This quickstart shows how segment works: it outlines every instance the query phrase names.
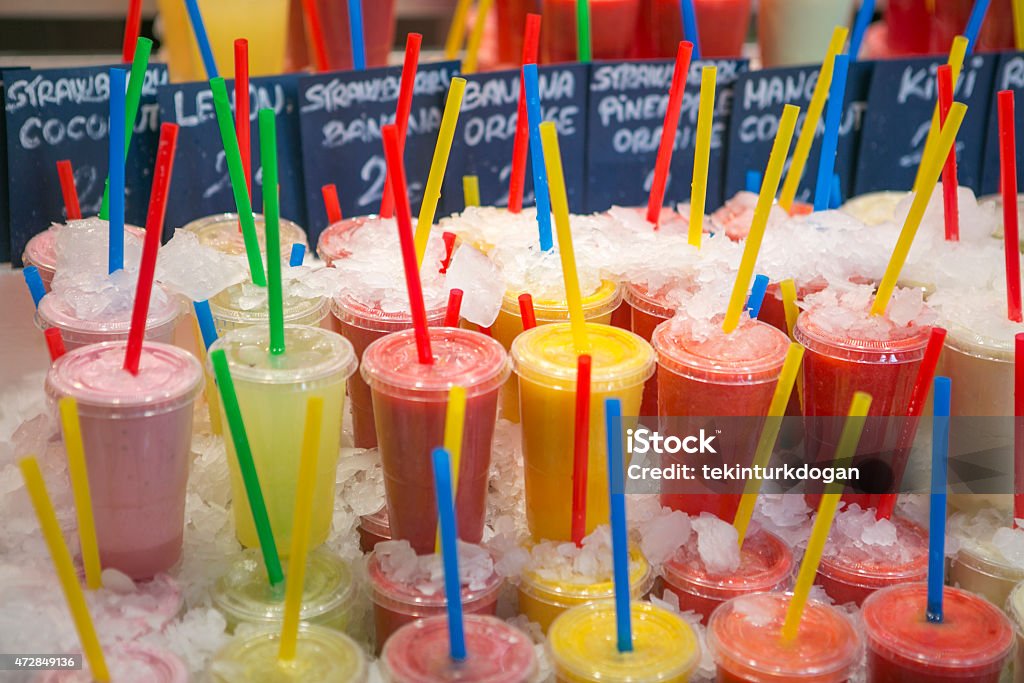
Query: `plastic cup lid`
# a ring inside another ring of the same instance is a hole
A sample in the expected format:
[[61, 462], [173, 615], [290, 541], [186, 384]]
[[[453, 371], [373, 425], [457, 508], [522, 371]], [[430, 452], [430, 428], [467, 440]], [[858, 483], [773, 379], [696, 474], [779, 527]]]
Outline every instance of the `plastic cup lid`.
[[[317, 327], [297, 325], [285, 325], [285, 353], [278, 356], [270, 355], [270, 329], [260, 326], [247, 327], [228, 332], [210, 347], [210, 352], [221, 349], [225, 352], [234, 380], [270, 384], [299, 384], [332, 377], [341, 383], [353, 374], [358, 363], [354, 350], [350, 342], [336, 333]], [[208, 360], [209, 372], [214, 375], [212, 363]]]
[[[224, 213], [207, 216], [188, 223], [183, 229], [195, 234], [200, 243], [223, 253], [237, 255], [245, 253], [244, 238], [239, 228], [238, 213]], [[291, 221], [281, 218], [279, 225], [279, 236], [282, 247], [282, 253], [287, 256], [292, 244], [299, 243], [305, 245], [307, 237], [303, 228]], [[264, 216], [260, 214], [254, 214], [257, 240], [261, 250], [265, 253], [266, 243], [265, 223]]]
[[[245, 282], [233, 285], [220, 292], [209, 300], [212, 315], [216, 319], [231, 321], [237, 324], [269, 325], [269, 308], [267, 304], [254, 308], [242, 308], [238, 301], [248, 288], [255, 287], [250, 283]], [[326, 316], [330, 306], [326, 299], [321, 297], [306, 298], [290, 294], [286, 284], [282, 304], [284, 322], [299, 323], [315, 319], [317, 323]]]
[[[431, 592], [423, 592], [416, 583], [395, 580], [387, 575], [380, 561], [378, 554], [374, 551], [369, 554], [367, 566], [371, 589], [374, 601], [383, 604], [396, 604], [406, 606], [424, 608], [443, 609], [447, 603], [444, 589]], [[482, 586], [472, 587], [462, 584], [461, 592], [464, 605], [485, 601], [496, 597], [504, 581], [503, 577], [494, 570]]]
[[878, 363], [912, 362], [922, 359], [930, 334], [930, 328], [919, 326], [898, 328], [889, 339], [867, 339], [827, 329], [817, 323], [815, 308], [800, 312], [795, 326], [794, 338], [809, 351], [839, 359], [857, 362]]
[[[925, 577], [927, 572], [928, 539], [926, 530], [903, 517], [893, 516], [891, 520], [897, 528], [897, 548], [890, 548], [884, 557], [881, 550], [867, 552], [857, 547], [845, 547], [837, 546], [829, 553], [822, 557], [819, 573], [847, 582], [861, 580], [867, 585], [873, 585], [878, 582], [892, 583], [894, 579], [919, 580]], [[907, 559], [897, 559], [896, 554]]]
[[[587, 601], [614, 597], [614, 580], [610, 577], [597, 582], [545, 578], [537, 569], [526, 566], [520, 577], [520, 589], [528, 593], [540, 593], [543, 599], [557, 601], [561, 599], [576, 601]], [[630, 563], [629, 570], [631, 591], [635, 596], [646, 595], [654, 581], [654, 573], [649, 563], [640, 551], [634, 548], [630, 552]]]
[[329, 264], [336, 260], [348, 257], [352, 253], [347, 249], [348, 244], [355, 232], [366, 224], [378, 221], [379, 217], [375, 215], [368, 215], [344, 219], [330, 225], [320, 233], [317, 245], [317, 252], [321, 259]]
[[[622, 300], [622, 287], [611, 281], [603, 280], [597, 290], [582, 299], [582, 306], [585, 319], [592, 320], [608, 314], [617, 309]], [[567, 300], [533, 298], [533, 307], [537, 321], [550, 322], [568, 321], [569, 317]], [[518, 297], [529, 290], [507, 290], [503, 297], [502, 304], [502, 310], [515, 316], [521, 316]]]
[[213, 681], [232, 683], [239, 681], [265, 680], [268, 671], [273, 671], [277, 682], [331, 681], [335, 683], [363, 683], [367, 677], [367, 663], [361, 647], [347, 635], [333, 629], [302, 623], [299, 627], [296, 649], [296, 662], [301, 666], [281, 667], [278, 663], [280, 640], [280, 626], [255, 631], [234, 637], [214, 658], [210, 665], [209, 672]]
[[[55, 327], [72, 332], [90, 334], [127, 334], [131, 326], [132, 310], [128, 309], [101, 318], [89, 319], [81, 318], [67, 300], [58, 293], [50, 292], [41, 300], [36, 313], [39, 326], [43, 329]], [[147, 314], [146, 329], [152, 329], [173, 323], [182, 313], [181, 300], [155, 282], [153, 295]]]
[[[149, 683], [187, 683], [190, 679], [189, 669], [183, 661], [171, 651], [141, 643], [123, 641], [104, 649], [105, 659], [112, 681], [145, 681]], [[36, 683], [91, 683], [95, 680], [88, 668], [74, 670], [52, 670], [40, 672], [40, 676], [32, 679]]]
[[664, 565], [665, 580], [669, 583], [699, 590], [708, 594], [769, 591], [774, 589], [789, 578], [793, 569], [793, 556], [787, 545], [774, 535], [762, 530], [750, 535], [744, 541], [741, 553], [741, 564], [737, 570], [722, 575], [708, 571], [694, 543], [685, 545]]
[[691, 322], [677, 317], [660, 324], [652, 335], [652, 343], [657, 353], [659, 366], [678, 374], [703, 381], [721, 384], [752, 384], [776, 381], [781, 371], [790, 342], [786, 334], [766, 323], [756, 320], [744, 319], [736, 330], [726, 336], [716, 322], [711, 336], [706, 339], [697, 338], [691, 332]]
[[669, 302], [668, 295], [675, 287], [668, 286], [652, 291], [645, 285], [634, 283], [629, 283], [626, 288], [624, 294], [624, 300], [633, 308], [654, 316], [669, 319], [675, 314], [675, 305]]
[[[335, 297], [331, 302], [331, 312], [340, 321], [345, 324], [367, 330], [382, 332], [393, 332], [412, 328], [412, 317], [410, 311], [385, 311], [378, 306], [369, 305], [357, 299], [349, 293]], [[429, 326], [437, 326], [442, 323], [446, 312], [446, 305], [431, 308], [427, 310], [427, 321]]]

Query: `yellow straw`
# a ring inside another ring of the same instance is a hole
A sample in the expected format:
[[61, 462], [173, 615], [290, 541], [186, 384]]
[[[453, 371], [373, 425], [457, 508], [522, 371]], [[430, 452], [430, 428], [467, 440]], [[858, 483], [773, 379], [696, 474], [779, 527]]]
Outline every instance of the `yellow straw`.
[[930, 156], [921, 160], [924, 169], [923, 184], [915, 195], [908, 215], [882, 279], [879, 285], [871, 311], [872, 316], [884, 314], [921, 223], [932, 193], [950, 151], [954, 143], [967, 109], [963, 103], [954, 102]]
[[480, 206], [479, 182], [477, 176], [473, 175], [463, 176], [464, 207], [476, 206]]
[[456, 59], [463, 43], [465, 32], [465, 26], [469, 8], [472, 4], [472, 0], [458, 0], [449, 30], [447, 36], [444, 51], [444, 55], [445, 59], [449, 60]]
[[799, 113], [799, 107], [786, 104], [772, 148], [755, 211], [750, 232], [746, 240], [739, 268], [723, 323], [723, 331], [728, 335], [738, 326], [760, 247], [767, 224], [769, 214], [779, 182]]
[[91, 590], [96, 590], [102, 587], [101, 570], [89, 482], [76, 399], [69, 396], [59, 400], [59, 410], [62, 422], [65, 447], [68, 460], [68, 467], [76, 509], [80, 542], [87, 587]]
[[[803, 357], [804, 348], [793, 341], [788, 348], [784, 363], [771, 400], [766, 420], [757, 445], [753, 462], [754, 467], [767, 467], [770, 460]], [[761, 479], [757, 477], [748, 480], [733, 522], [738, 534], [738, 543], [741, 548], [753, 514], [761, 484]]]
[[779, 200], [779, 205], [788, 212], [792, 206], [814, 141], [815, 135], [828, 94], [833, 74], [835, 56], [842, 53], [849, 29], [837, 26], [834, 30], [813, 91], [811, 98]]
[[[919, 164], [913, 187], [913, 193], [918, 192], [924, 179], [924, 169], [925, 161], [932, 154], [935, 140], [940, 128], [939, 105], [936, 101], [930, 126], [923, 149], [921, 163]], [[957, 36], [953, 42], [947, 63], [952, 69], [952, 81], [955, 89], [965, 58], [969, 42], [965, 36]]]
[[441, 196], [441, 189], [458, 119], [466, 83], [466, 79], [455, 77], [452, 81], [447, 97], [428, 177], [414, 235], [417, 260], [418, 265], [422, 264], [438, 202]]
[[[799, 313], [797, 303], [797, 291], [793, 279], [790, 278], [780, 281], [780, 288], [782, 296], [787, 332], [792, 342], [796, 340], [794, 331]], [[796, 387], [798, 400], [802, 413], [803, 405], [802, 367], [798, 375]]]
[[1024, 50], [1024, 0], [1013, 0], [1012, 6], [1014, 25], [1015, 44], [1018, 51]]
[[477, 71], [478, 54], [483, 35], [487, 18], [494, 0], [480, 0], [477, 6], [475, 22], [467, 44], [466, 53], [463, 61], [462, 70], [462, 74], [473, 74]]
[[278, 661], [290, 661], [295, 658], [306, 565], [309, 548], [312, 510], [324, 403], [323, 398], [314, 396], [308, 399], [296, 491], [284, 611], [278, 656]]
[[690, 218], [688, 236], [689, 244], [699, 249], [701, 245], [706, 197], [716, 83], [717, 68], [713, 66], [705, 66], [702, 71], [698, 119], [694, 158], [694, 168], [691, 193]]
[[85, 655], [90, 667], [93, 680], [106, 683], [110, 682], [110, 675], [82, 589], [78, 582], [70, 553], [62, 535], [56, 515], [36, 458], [31, 456], [20, 460], [19, 466], [49, 550]]
[[[450, 464], [452, 472], [452, 483], [453, 495], [457, 495], [458, 478], [460, 469], [467, 395], [465, 387], [453, 386], [449, 390], [445, 421], [444, 438], [444, 446], [450, 456]], [[441, 554], [440, 524], [436, 533], [435, 550], [437, 554]]]
[[577, 353], [584, 354], [590, 351], [583, 310], [578, 276], [570, 229], [569, 212], [557, 131], [554, 122], [545, 122], [539, 125], [548, 178], [549, 191], [555, 222], [571, 327]]
[[[834, 516], [842, 494], [842, 484], [829, 486], [822, 496], [806, 550], [799, 571], [782, 630], [782, 640], [791, 642], [797, 635], [802, 614], [807, 603]], [[833, 464], [838, 467], [848, 466], [856, 450], [872, 400], [869, 394], [862, 392], [855, 392], [849, 410], [836, 450]]]

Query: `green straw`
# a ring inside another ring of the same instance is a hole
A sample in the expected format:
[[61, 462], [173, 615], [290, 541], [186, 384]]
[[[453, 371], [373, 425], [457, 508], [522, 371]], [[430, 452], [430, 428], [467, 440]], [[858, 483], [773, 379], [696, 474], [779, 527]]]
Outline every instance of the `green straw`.
[[283, 583], [284, 577], [253, 458], [224, 349], [216, 349], [208, 355], [213, 366], [226, 417], [244, 484], [271, 587], [278, 587]]
[[224, 79], [219, 77], [210, 79], [216, 114], [226, 158], [230, 180], [242, 231], [244, 243], [253, 282], [256, 286], [266, 287], [267, 283], [260, 254], [251, 202], [247, 185]]
[[[126, 92], [125, 141], [124, 147], [126, 161], [128, 156], [133, 131], [140, 103], [141, 95], [153, 43], [149, 38], [140, 37], [137, 41]], [[98, 217], [104, 220], [109, 220], [109, 171]]]
[[260, 140], [260, 152], [263, 171], [263, 195], [267, 261], [268, 299], [270, 331], [270, 353], [275, 356], [284, 354], [285, 349], [281, 263], [279, 229], [280, 212], [278, 190], [278, 168], [275, 117], [273, 109], [265, 108], [258, 111], [258, 120]]
[[591, 31], [591, 24], [589, 4], [588, 0], [577, 0], [577, 45], [578, 61], [582, 63], [589, 63], [592, 58]]

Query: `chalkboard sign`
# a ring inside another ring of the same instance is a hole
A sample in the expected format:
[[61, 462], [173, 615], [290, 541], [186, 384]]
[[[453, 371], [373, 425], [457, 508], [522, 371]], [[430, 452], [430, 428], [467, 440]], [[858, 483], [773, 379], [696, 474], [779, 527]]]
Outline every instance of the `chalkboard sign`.
[[[160, 119], [180, 125], [175, 173], [171, 186], [165, 228], [167, 235], [193, 220], [213, 214], [236, 211], [210, 85], [206, 81], [171, 85], [159, 89]], [[270, 108], [275, 111], [278, 154], [281, 216], [302, 225], [306, 222], [306, 210], [298, 116], [297, 96], [299, 75], [288, 75], [254, 78], [250, 80], [250, 101], [253, 209], [261, 213], [263, 203], [262, 172], [257, 118], [259, 109]], [[227, 81], [229, 97], [234, 102], [233, 81]]]
[[1018, 173], [1018, 186], [1024, 187], [1024, 142], [1024, 53], [1006, 53], [1001, 55], [997, 66], [990, 98], [990, 109], [984, 156], [981, 187], [981, 195], [1000, 193], [1000, 161], [997, 96], [998, 92], [1011, 89], [1015, 94], [1016, 145]]
[[[481, 204], [486, 205], [507, 206], [513, 146], [517, 121], [520, 74], [519, 70], [508, 70], [467, 76], [467, 85], [456, 136], [446, 173], [445, 196], [450, 199], [446, 207], [450, 213], [463, 208], [462, 177], [475, 174], [479, 180]], [[581, 213], [584, 209], [584, 163], [587, 135], [586, 109], [587, 87], [587, 64], [540, 66], [538, 79], [543, 120], [556, 122], [570, 211]], [[534, 205], [531, 163], [528, 157], [526, 169], [523, 206]]]
[[[7, 149], [5, 117], [0, 115], [0, 262], [7, 262], [11, 260], [10, 220]], [[4, 81], [0, 79], [0, 111], [3, 110], [6, 94], [6, 87]], [[7, 71], [9, 75], [13, 73], [13, 68]]]
[[[937, 67], [945, 63], [945, 58], [917, 58], [878, 62], [871, 82], [859, 156], [855, 187], [857, 194], [887, 190], [908, 190], [912, 188], [931, 121], [937, 97]], [[998, 55], [981, 54], [968, 57], [956, 89], [956, 100], [967, 104], [968, 111], [957, 140], [959, 181], [977, 192], [981, 185], [985, 134], [988, 123], [993, 81]]]
[[[792, 104], [801, 108], [801, 114], [791, 147], [792, 152], [818, 79], [820, 65], [755, 71], [741, 75], [734, 86], [734, 109], [730, 124], [728, 156], [725, 185], [725, 199], [746, 188], [746, 175], [748, 171], [764, 173], [785, 104]], [[860, 136], [863, 123], [868, 91], [875, 65], [871, 62], [858, 62], [851, 65], [848, 74], [835, 168], [839, 178], [841, 198], [852, 196]], [[827, 104], [817, 126], [813, 144], [796, 195], [797, 202], [813, 203]]]
[[[308, 231], [311, 245], [315, 245], [319, 234], [328, 225], [321, 195], [322, 186], [331, 182], [337, 186], [341, 207], [345, 217], [377, 213], [383, 194], [386, 172], [381, 133], [382, 126], [393, 122], [401, 75], [400, 66], [365, 70], [317, 74], [299, 79], [300, 126], [308, 212]], [[409, 194], [414, 214], [418, 209], [429, 170], [447, 92], [452, 77], [458, 74], [459, 62], [420, 64], [417, 72], [404, 156]], [[437, 215], [443, 215], [443, 201]]]
[[[592, 66], [589, 90], [588, 114], [587, 183], [588, 211], [604, 211], [612, 205], [635, 206], [647, 205], [674, 68], [674, 60], [602, 62]], [[709, 211], [719, 207], [723, 200], [723, 178], [726, 158], [727, 126], [732, 106], [732, 88], [738, 77], [749, 69], [747, 60], [710, 60], [692, 62], [689, 69], [665, 197], [666, 206], [689, 200], [699, 106], [699, 92], [703, 66], [717, 66], [716, 95], [706, 204]]]
[[[56, 162], [63, 159], [71, 160], [83, 215], [95, 215], [100, 208], [108, 164], [109, 66], [66, 69], [1, 71], [0, 77], [6, 85], [5, 105], [8, 168], [18, 170], [8, 176], [12, 261], [20, 267], [23, 248], [29, 239], [52, 223], [64, 221], [64, 210]], [[147, 71], [126, 168], [126, 222], [143, 225], [147, 210], [158, 137], [157, 88], [168, 80], [165, 64], [152, 64]]]

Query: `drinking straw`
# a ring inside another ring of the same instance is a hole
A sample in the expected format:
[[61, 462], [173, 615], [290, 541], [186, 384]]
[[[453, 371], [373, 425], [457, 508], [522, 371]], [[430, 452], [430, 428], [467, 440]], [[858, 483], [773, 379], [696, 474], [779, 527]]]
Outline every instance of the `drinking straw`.
[[458, 0], [454, 11], [445, 42], [444, 53], [444, 59], [449, 60], [456, 59], [464, 41], [466, 23], [469, 9], [474, 0]]
[[444, 318], [443, 326], [448, 327], [458, 327], [461, 305], [464, 293], [462, 289], [454, 288], [449, 291], [449, 297]]
[[745, 308], [752, 319], [756, 319], [761, 309], [769, 281], [768, 275], [758, 274], [754, 279], [749, 296], [746, 303]]
[[170, 180], [172, 175], [178, 130], [177, 124], [163, 123], [161, 127], [147, 218], [143, 249], [140, 262], [137, 284], [125, 354], [124, 369], [134, 375], [138, 373], [156, 267], [157, 256], [164, 224]]
[[825, 56], [821, 66], [804, 121], [801, 127], [794, 153], [779, 198], [779, 205], [788, 212], [791, 210], [813, 143], [816, 131], [829, 91], [832, 79], [835, 56], [841, 53], [848, 34], [847, 28], [836, 26], [834, 30]]
[[577, 61], [584, 63], [589, 63], [592, 59], [591, 21], [589, 4], [589, 0], [576, 0], [577, 16]]
[[[942, 175], [944, 215], [945, 237], [946, 241], [959, 241], [959, 219], [956, 147], [954, 142], [943, 168]], [[937, 73], [938, 87], [938, 96], [940, 111], [940, 125], [945, 125], [950, 108], [953, 102], [953, 92], [952, 69], [947, 65], [940, 66]]]
[[[668, 98], [668, 102], [664, 118], [647, 208], [647, 220], [657, 229], [659, 225], [661, 211], [665, 194], [674, 144], [679, 124], [679, 119], [693, 47], [692, 43], [682, 41], [678, 46]], [[703, 77], [701, 103], [703, 104]], [[695, 167], [695, 178], [697, 172]]]
[[341, 221], [343, 217], [339, 199], [337, 189], [335, 184], [325, 184], [321, 189], [323, 199], [327, 216], [328, 226]]
[[701, 60], [701, 54], [698, 24], [694, 2], [693, 0], [681, 0], [680, 4], [682, 27], [684, 38], [693, 45], [693, 58], [697, 60]]
[[[937, 100], [933, 113], [931, 123], [922, 152], [922, 160], [918, 167], [912, 191], [916, 194], [920, 189], [925, 158], [929, 158], [935, 142], [935, 138], [941, 128], [939, 104]], [[959, 77], [968, 48], [968, 39], [962, 36], [958, 36], [954, 39], [946, 65], [952, 66], [952, 81], [954, 85], [954, 90]]]
[[852, 61], [856, 61], [858, 59], [861, 47], [866, 33], [874, 15], [875, 7], [875, 0], [862, 0], [861, 5], [856, 15], [850, 41], [848, 53]]
[[[820, 501], [817, 513], [798, 574], [781, 633], [783, 641], [793, 641], [797, 636], [800, 622], [824, 549], [832, 522], [842, 494], [842, 483], [828, 486]], [[839, 466], [851, 460], [859, 441], [872, 399], [870, 395], [859, 391], [854, 394], [835, 453], [834, 463]]]
[[1020, 274], [1018, 198], [1018, 185], [1016, 155], [1015, 112], [1015, 96], [1013, 90], [1005, 90], [998, 93], [998, 110], [1000, 153], [1001, 189], [1003, 204], [1005, 267], [1007, 290], [1007, 311], [1008, 319], [1015, 322], [1022, 322], [1022, 304]]
[[945, 560], [947, 462], [950, 422], [951, 380], [946, 377], [936, 377], [934, 381], [931, 490], [929, 510], [929, 539], [927, 585], [927, 621], [933, 623], [943, 623], [943, 595]]
[[[233, 126], [225, 82], [220, 78], [212, 78], [210, 84], [218, 123], [230, 180], [240, 224], [252, 280], [255, 285], [265, 287], [267, 284], [258, 243], [251, 201], [245, 179], [245, 173], [241, 158], [240, 150]], [[265, 182], [264, 187], [271, 187]]]
[[[791, 342], [787, 350], [783, 366], [770, 403], [766, 419], [757, 444], [752, 466], [764, 468], [768, 465], [777, 439], [791, 394], [800, 370], [804, 349], [799, 343]], [[753, 514], [761, 484], [761, 478], [752, 478], [747, 482], [732, 524], [738, 532], [738, 543], [741, 549]]]
[[36, 266], [26, 266], [23, 270], [23, 276], [33, 301], [34, 307], [38, 308], [39, 303], [46, 294], [45, 286], [43, 282]]
[[126, 15], [125, 27], [122, 45], [122, 63], [130, 63], [133, 59], [135, 51], [135, 44], [138, 39], [141, 28], [142, 10], [142, 0], [129, 0], [129, 6]]
[[225, 417], [234, 446], [247, 497], [257, 534], [271, 588], [278, 588], [284, 579], [270, 522], [242, 416], [226, 356], [223, 349], [216, 349], [209, 354], [220, 392]]
[[366, 57], [364, 23], [362, 13], [362, 7], [361, 0], [348, 0], [348, 4], [350, 39], [352, 55], [353, 69], [360, 71], [366, 69]]
[[203, 20], [201, 12], [198, 6], [198, 0], [184, 0], [189, 18], [193, 29], [193, 34], [199, 49], [206, 73], [207, 79], [219, 78], [216, 63]]
[[711, 139], [715, 100], [717, 68], [713, 66], [705, 66], [702, 71], [698, 117], [694, 157], [694, 167], [691, 190], [690, 222], [688, 232], [688, 243], [700, 249], [703, 230], [711, 145]]
[[1012, 10], [1013, 14], [1015, 45], [1018, 52], [1024, 50], [1024, 0], [1012, 0]]
[[759, 193], [762, 183], [762, 175], [761, 171], [751, 170], [746, 171], [745, 186], [746, 191], [756, 194]]
[[19, 462], [19, 467], [48, 548], [86, 658], [88, 662], [93, 680], [105, 683], [110, 682], [110, 675], [82, 589], [79, 583], [70, 552], [63, 537], [55, 511], [36, 458], [30, 455]]
[[235, 77], [234, 81], [235, 101], [235, 120], [236, 132], [248, 194], [252, 197], [251, 144], [250, 118], [248, 41], [245, 39], [237, 39], [234, 43], [234, 59]]
[[44, 335], [51, 361], [54, 362], [66, 353], [60, 330], [54, 327], [44, 331]]
[[472, 74], [476, 72], [477, 68], [480, 46], [482, 39], [487, 18], [494, 0], [479, 0], [476, 10], [476, 14], [473, 28], [470, 34], [462, 66], [462, 73], [467, 74]]
[[923, 177], [923, 185], [915, 195], [908, 215], [876, 293], [876, 297], [871, 309], [872, 316], [884, 314], [897, 282], [901, 269], [905, 262], [914, 238], [922, 220], [934, 186], [947, 156], [953, 144], [967, 109], [966, 105], [957, 102], [952, 105], [947, 123], [943, 127], [929, 158], [922, 159]]
[[118, 68], [110, 69], [110, 82], [108, 151], [110, 202], [108, 224], [109, 233], [108, 252], [108, 272], [113, 273], [123, 268], [124, 250], [125, 149], [124, 142], [125, 120], [125, 70]]
[[[446, 408], [444, 433], [443, 437], [445, 450], [449, 453], [450, 459], [452, 496], [453, 500], [457, 497], [458, 483], [460, 470], [465, 418], [467, 393], [465, 388], [460, 386], [452, 386], [449, 390]], [[435, 542], [435, 553], [442, 553], [442, 540], [439, 526]]]
[[[267, 258], [268, 303], [270, 332], [270, 353], [274, 356], [281, 356], [286, 352], [285, 343], [280, 242], [280, 210], [278, 193], [274, 191], [264, 191], [264, 214]], [[275, 114], [272, 108], [262, 108], [258, 114], [261, 162], [263, 170], [263, 184], [265, 188], [278, 188], [278, 167]]]
[[723, 331], [728, 335], [738, 326], [747, 292], [767, 224], [769, 214], [785, 162], [800, 108], [793, 105], [786, 105], [783, 112], [772, 148], [753, 218], [750, 232], [746, 240], [740, 264], [723, 323]]
[[289, 266], [294, 267], [302, 266], [305, 256], [306, 246], [301, 243], [293, 243], [289, 257]]
[[204, 346], [208, 350], [218, 337], [215, 325], [213, 320], [208, 300], [195, 301], [193, 305], [196, 317], [201, 333]]
[[619, 652], [631, 652], [633, 648], [631, 625], [628, 548], [624, 491], [624, 466], [621, 427], [621, 401], [617, 398], [606, 398], [605, 403], [605, 413], [610, 505], [610, 520], [612, 540], [614, 592], [616, 611], [617, 637], [617, 648]]
[[518, 298], [523, 328], [524, 332], [537, 326], [537, 322], [533, 305], [532, 296], [528, 293], [523, 293]]
[[974, 46], [977, 40], [990, 4], [990, 0], [976, 0], [973, 8], [968, 20], [964, 35], [968, 40], [968, 46], [967, 55], [973, 53]]
[[1014, 368], [1014, 414], [1015, 418], [1014, 431], [1014, 492], [1014, 528], [1018, 527], [1017, 519], [1024, 519], [1024, 429], [1022, 429], [1021, 418], [1024, 418], [1024, 333], [1017, 333], [1014, 338], [1015, 345]]
[[466, 83], [464, 78], [456, 77], [452, 79], [442, 116], [431, 164], [416, 225], [415, 240], [417, 263], [421, 265], [425, 254], [438, 202], [441, 197], [441, 189], [457, 124]]
[[318, 72], [324, 72], [329, 70], [329, 63], [321, 16], [320, 16], [316, 0], [302, 0], [302, 8], [313, 47], [314, 63]]
[[457, 237], [456, 234], [445, 230], [442, 234], [442, 238], [445, 248], [445, 256], [440, 273], [446, 273], [451, 261]]
[[463, 611], [457, 547], [457, 531], [454, 507], [449, 455], [443, 447], [433, 449], [432, 457], [435, 491], [438, 510], [438, 523], [441, 540], [450, 646], [449, 655], [453, 661], [463, 661], [467, 657], [463, 619]]
[[81, 431], [77, 402], [74, 397], [66, 396], [59, 401], [59, 409], [63, 430], [63, 436], [68, 462], [68, 467], [75, 504], [83, 565], [85, 570], [86, 586], [91, 590], [102, 588], [101, 569], [87, 468]]
[[82, 218], [77, 190], [75, 184], [72, 166], [70, 160], [61, 160], [57, 162], [57, 166], [60, 184], [67, 217], [67, 220], [77, 220]]
[[[395, 124], [398, 129], [399, 152], [404, 153], [404, 149], [408, 122], [410, 116], [419, 54], [422, 36], [416, 33], [410, 33], [407, 37], [404, 59], [396, 108]], [[392, 195], [392, 180], [389, 172], [385, 178], [385, 185], [379, 215], [384, 218], [390, 218], [394, 215], [395, 199]]]
[[[513, 213], [519, 213], [522, 207], [525, 179], [527, 155], [529, 147], [529, 130], [526, 104], [525, 79], [520, 78], [519, 97], [517, 107], [516, 129], [513, 144], [513, 152], [509, 186], [508, 210]], [[537, 63], [541, 18], [539, 14], [529, 13], [526, 18], [521, 66]]]
[[395, 204], [395, 215], [399, 236], [406, 282], [419, 361], [423, 364], [433, 364], [433, 358], [419, 271], [417, 263], [408, 197], [406, 193], [405, 173], [399, 140], [399, 131], [394, 123], [382, 127], [383, 146], [389, 177], [393, 178], [393, 184]]
[[588, 475], [590, 414], [592, 358], [589, 354], [581, 354], [577, 360], [575, 423], [573, 449], [572, 515], [571, 522], [571, 540], [580, 547], [586, 532], [586, 499]]
[[829, 207], [837, 153], [840, 129], [844, 109], [849, 59], [847, 55], [835, 55], [833, 67], [834, 71], [827, 106], [825, 127], [822, 143], [815, 188], [814, 211], [826, 211]]
[[544, 151], [540, 133], [541, 115], [537, 64], [525, 64], [522, 69], [522, 75], [526, 96], [526, 105], [529, 130], [529, 145], [533, 173], [535, 201], [541, 251], [550, 251], [553, 247], [551, 228], [551, 189], [548, 182]]
[[557, 132], [554, 122], [544, 122], [540, 128], [550, 185], [551, 195], [559, 244], [559, 250], [571, 327], [577, 353], [588, 353], [589, 348], [577, 269], [571, 234], [566, 191]]
[[799, 314], [799, 309], [797, 303], [797, 294], [794, 279], [788, 278], [779, 282], [780, 290], [782, 296], [787, 332], [791, 340], [795, 340], [794, 331], [797, 318]]
[[304, 431], [298, 469], [289, 561], [289, 570], [285, 591], [285, 599], [278, 654], [278, 661], [290, 661], [295, 659], [307, 559], [309, 551], [313, 501], [315, 493], [317, 466], [324, 402], [322, 397], [310, 396], [307, 401]]
[[474, 175], [468, 175], [463, 177], [464, 207], [476, 206], [480, 206], [479, 183], [478, 177]]

